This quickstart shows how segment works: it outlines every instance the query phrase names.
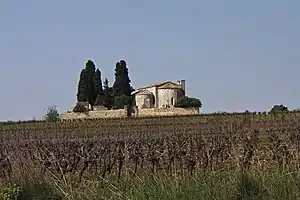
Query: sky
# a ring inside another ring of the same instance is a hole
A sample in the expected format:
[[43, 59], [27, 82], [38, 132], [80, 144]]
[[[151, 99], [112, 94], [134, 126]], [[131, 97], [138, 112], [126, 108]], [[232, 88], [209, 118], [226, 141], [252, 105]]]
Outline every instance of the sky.
[[283, 104], [292, 109], [300, 108], [299, 76], [300, 72], [300, 0], [253, 0], [249, 1], [233, 0], [147, 0], [53, 0], [49, 1], [33, 0], [20, 1], [8, 0], [0, 0], [0, 121], [12, 120], [41, 119], [49, 105], [56, 105], [61, 114], [75, 105], [79, 75], [87, 60], [93, 60], [102, 73], [102, 80], [107, 77], [113, 85], [115, 63], [122, 59], [127, 62], [130, 78], [135, 88], [170, 80], [186, 79], [187, 96], [199, 98], [203, 104], [200, 112], [207, 113], [221, 111], [233, 112], [244, 111], [269, 111], [274, 104]]

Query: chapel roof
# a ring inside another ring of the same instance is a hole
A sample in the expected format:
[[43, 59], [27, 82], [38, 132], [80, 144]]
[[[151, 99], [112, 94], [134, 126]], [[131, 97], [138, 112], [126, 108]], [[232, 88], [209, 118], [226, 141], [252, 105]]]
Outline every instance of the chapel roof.
[[177, 83], [175, 83], [171, 81], [166, 81], [164, 82], [159, 83], [155, 84], [152, 84], [138, 89], [138, 90], [143, 89], [154, 87], [163, 88], [170, 88], [168, 87], [172, 88], [176, 88], [180, 89], [183, 87]]
[[137, 90], [136, 90], [131, 93], [132, 95], [135, 94], [140, 93], [138, 94], [147, 95], [153, 95], [153, 93], [145, 89], [139, 89]]

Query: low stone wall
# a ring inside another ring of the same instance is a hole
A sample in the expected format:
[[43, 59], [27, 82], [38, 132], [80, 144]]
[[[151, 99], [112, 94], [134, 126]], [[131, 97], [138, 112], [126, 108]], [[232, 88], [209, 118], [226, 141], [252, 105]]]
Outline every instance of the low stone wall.
[[[163, 116], [170, 116], [191, 115], [199, 115], [200, 111], [199, 108], [152, 108], [148, 109], [140, 109], [135, 113], [132, 114], [132, 117], [136, 117]], [[67, 112], [60, 115], [61, 120], [81, 119], [110, 118], [125, 118], [126, 116], [126, 111], [125, 109], [121, 109], [119, 110], [102, 110], [90, 111], [85, 113], [81, 113]]]
[[122, 109], [118, 110], [103, 110], [91, 111], [84, 113], [78, 113], [70, 112], [64, 113], [60, 115], [61, 120], [81, 119], [87, 119], [104, 118], [121, 118], [126, 117], [126, 111]]
[[138, 110], [137, 118], [138, 117], [156, 116], [172, 116], [189, 115], [199, 115], [200, 113], [200, 112], [199, 108], [151, 108], [149, 109], [142, 109]]

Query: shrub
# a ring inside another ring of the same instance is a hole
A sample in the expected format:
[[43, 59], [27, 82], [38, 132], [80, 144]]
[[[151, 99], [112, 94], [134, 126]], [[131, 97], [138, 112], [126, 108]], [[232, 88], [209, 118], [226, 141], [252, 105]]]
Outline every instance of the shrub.
[[57, 109], [56, 110], [56, 106], [49, 106], [44, 117], [45, 120], [48, 121], [54, 122], [59, 120], [59, 113]]
[[187, 108], [194, 107], [202, 107], [202, 104], [200, 100], [196, 98], [186, 97], [188, 96], [184, 96], [180, 98], [176, 104], [175, 107]]
[[78, 102], [74, 108], [73, 107], [73, 112], [79, 113], [83, 112], [87, 112], [88, 110], [84, 105]]
[[287, 109], [289, 108], [285, 106], [281, 104], [282, 105], [274, 105], [271, 110], [270, 112], [273, 113], [277, 113], [290, 111]]

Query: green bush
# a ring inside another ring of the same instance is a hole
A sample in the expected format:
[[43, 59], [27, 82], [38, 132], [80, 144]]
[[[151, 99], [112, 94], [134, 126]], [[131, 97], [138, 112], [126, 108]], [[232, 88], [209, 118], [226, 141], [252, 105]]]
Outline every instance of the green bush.
[[59, 120], [59, 113], [57, 109], [56, 110], [56, 106], [49, 106], [44, 117], [46, 121], [49, 121], [54, 122]]
[[202, 104], [200, 100], [196, 98], [186, 97], [188, 96], [185, 96], [181, 97], [178, 101], [175, 106], [176, 107], [186, 108], [197, 107], [197, 108], [202, 107]]

